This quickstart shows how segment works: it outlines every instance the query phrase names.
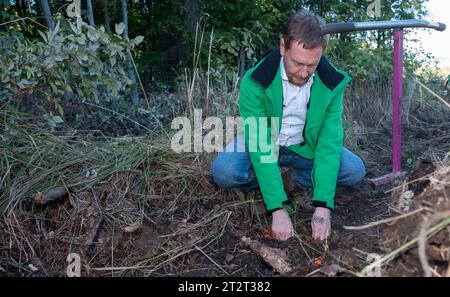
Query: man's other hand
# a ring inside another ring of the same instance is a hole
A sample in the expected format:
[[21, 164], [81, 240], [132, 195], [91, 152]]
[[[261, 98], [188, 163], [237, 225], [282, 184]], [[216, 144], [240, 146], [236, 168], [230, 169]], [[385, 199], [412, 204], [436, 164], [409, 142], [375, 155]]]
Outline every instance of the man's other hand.
[[311, 224], [312, 226], [312, 234], [314, 239], [323, 241], [324, 240], [329, 236], [331, 232], [330, 213], [330, 209], [322, 207], [317, 207], [312, 218]]
[[281, 210], [277, 210], [272, 213], [272, 237], [277, 240], [281, 240], [283, 241], [288, 239], [293, 236], [293, 228], [291, 220], [288, 213], [283, 209], [279, 209]]

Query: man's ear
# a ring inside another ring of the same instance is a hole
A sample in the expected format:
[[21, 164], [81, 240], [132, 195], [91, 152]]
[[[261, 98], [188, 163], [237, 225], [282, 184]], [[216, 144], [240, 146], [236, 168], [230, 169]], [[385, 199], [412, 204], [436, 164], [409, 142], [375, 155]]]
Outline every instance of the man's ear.
[[286, 49], [285, 46], [285, 42], [284, 38], [281, 38], [280, 41], [280, 52], [281, 56], [284, 56], [285, 54]]

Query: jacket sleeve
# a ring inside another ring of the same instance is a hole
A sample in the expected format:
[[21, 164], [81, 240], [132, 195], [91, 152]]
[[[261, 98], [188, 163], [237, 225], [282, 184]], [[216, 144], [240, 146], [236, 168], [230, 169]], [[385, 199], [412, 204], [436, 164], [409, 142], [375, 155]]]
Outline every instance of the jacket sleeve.
[[321, 126], [318, 137], [315, 153], [314, 167], [312, 171], [312, 179], [314, 192], [312, 200], [314, 206], [319, 206], [334, 209], [334, 199], [340, 162], [340, 157], [343, 146], [343, 138], [342, 115], [343, 106], [342, 104], [344, 91], [343, 87], [332, 99], [326, 110], [324, 119]]
[[[282, 202], [288, 200], [284, 190], [281, 173], [278, 164], [278, 145], [271, 141], [273, 132], [278, 132], [279, 119], [275, 119], [268, 118], [266, 108], [264, 103], [268, 100], [262, 87], [252, 80], [246, 75], [241, 84], [239, 102], [239, 111], [244, 125], [240, 127], [245, 129], [245, 142], [248, 149], [250, 158], [254, 169], [267, 210], [271, 210], [277, 208], [282, 207]], [[276, 128], [272, 125], [277, 122]], [[270, 126], [275, 129], [272, 131]]]

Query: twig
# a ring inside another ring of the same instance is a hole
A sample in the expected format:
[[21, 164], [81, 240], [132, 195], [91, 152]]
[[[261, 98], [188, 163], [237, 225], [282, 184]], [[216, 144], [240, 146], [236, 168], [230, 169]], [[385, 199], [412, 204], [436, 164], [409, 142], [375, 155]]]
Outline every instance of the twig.
[[441, 275], [434, 269], [430, 267], [430, 270], [434, 276], [438, 277], [442, 277], [442, 275]]
[[[354, 272], [355, 270], [356, 269], [349, 264], [343, 261], [338, 257], [334, 255], [328, 251], [325, 250], [321, 251], [313, 247], [306, 242], [301, 240], [299, 237], [298, 233], [297, 235], [296, 238], [303, 242], [307, 247], [316, 252], [322, 255], [323, 254], [324, 254], [331, 257], [337, 261], [338, 262], [347, 267], [347, 271], [355, 275], [358, 275]], [[310, 260], [312, 261], [311, 258]]]
[[87, 102], [83, 101], [83, 103], [88, 105], [102, 109], [108, 111], [125, 118], [136, 124], [142, 128], [143, 128], [149, 132], [154, 132], [141, 124], [132, 119], [127, 116], [110, 109], [94, 104]]
[[[392, 260], [400, 253], [408, 249], [417, 242], [418, 242], [419, 238], [420, 237], [416, 237], [405, 244], [396, 249], [390, 253], [386, 255], [380, 259], [374, 262], [367, 266], [357, 274], [360, 276], [364, 276], [375, 268], [380, 268], [383, 264], [387, 264], [388, 262]], [[438, 232], [448, 224], [450, 223], [450, 219], [447, 219], [428, 230], [426, 234], [427, 236], [435, 232]]]
[[370, 255], [370, 253], [363, 251], [357, 248], [354, 247], [351, 249], [362, 254], [366, 256]]
[[[149, 276], [150, 275], [159, 268], [163, 265], [174, 260], [179, 257], [186, 254], [190, 253], [196, 249], [191, 248], [189, 249], [188, 249], [160, 263], [151, 269], [150, 271], [146, 272], [145, 276]], [[141, 268], [143, 268], [142, 266]], [[138, 267], [139, 269], [139, 266]]]
[[17, 19], [5, 22], [0, 24], [0, 26], [2, 26], [12, 23], [18, 22], [24, 20], [29, 20], [38, 25], [44, 28], [44, 29], [48, 29], [47, 27], [41, 24], [29, 17], [25, 17], [23, 18]]
[[201, 249], [196, 245], [193, 246], [199, 251], [206, 257], [214, 264], [220, 269], [227, 275], [229, 275], [229, 273], [223, 269], [220, 265], [211, 258]]
[[150, 274], [164, 264], [173, 260], [181, 256], [189, 253], [195, 250], [191, 248], [180, 253], [162, 262], [155, 266], [145, 265], [144, 264], [150, 261], [146, 260], [141, 262], [136, 265], [132, 266], [111, 267], [103, 267], [91, 268], [91, 270], [98, 271], [108, 271], [115, 270], [113, 271], [123, 270], [121, 271], [128, 270], [134, 270], [148, 268], [152, 268], [152, 270], [146, 274], [148, 275]]
[[[115, 225], [114, 225], [112, 230], [111, 243], [111, 266], [113, 269], [114, 265], [114, 229]], [[112, 278], [114, 275], [114, 271], [112, 268], [111, 273]], [[103, 218], [103, 213], [102, 216]]]
[[444, 100], [444, 99], [429, 88], [418, 80], [413, 77], [411, 78], [420, 85], [441, 101], [450, 109], [450, 104]]
[[205, 111], [205, 115], [208, 116], [209, 99], [210, 83], [210, 69], [211, 55], [213, 39], [213, 32], [214, 28], [212, 28], [210, 38], [209, 50], [208, 55], [208, 62], [207, 79], [207, 83], [206, 88], [207, 86], [206, 93], [206, 102]]
[[361, 230], [373, 227], [382, 224], [387, 223], [401, 219], [405, 218], [412, 215], [420, 212], [424, 210], [430, 210], [429, 208], [425, 207], [421, 207], [417, 209], [408, 213], [394, 217], [370, 223], [365, 225], [359, 226], [343, 226], [344, 229], [349, 230]]
[[102, 212], [101, 214], [97, 219], [95, 224], [89, 236], [87, 242], [86, 240], [86, 244], [90, 249], [93, 244], [99, 232], [101, 226], [104, 220], [104, 215]]
[[433, 173], [428, 174], [413, 180], [401, 185], [395, 187], [391, 189], [384, 192], [386, 194], [391, 192], [395, 190], [404, 186], [406, 186], [415, 182], [418, 181], [425, 179], [435, 174], [435, 172], [431, 172]]
[[[207, 219], [202, 222], [196, 223], [189, 226], [183, 229], [178, 230], [170, 234], [162, 235], [158, 236], [161, 238], [171, 237], [174, 236], [185, 233], [190, 230], [197, 228], [203, 225], [205, 225], [217, 218], [222, 216], [226, 212], [221, 212]], [[228, 212], [228, 218], [231, 213], [232, 212]]]
[[427, 235], [426, 237], [427, 232], [426, 232], [430, 225], [434, 224], [440, 220], [450, 217], [450, 211], [443, 211], [445, 212], [440, 212], [435, 214], [425, 221], [422, 224], [419, 235], [418, 248], [419, 258], [426, 277], [431, 277], [432, 273], [431, 269], [428, 262], [426, 252], [426, 247]]
[[[105, 267], [91, 268], [91, 270], [98, 271], [108, 271], [115, 270], [113, 271], [123, 270], [121, 271], [128, 270], [133, 270], [149, 268], [150, 270], [144, 274], [147, 276], [150, 275], [159, 268], [163, 265], [172, 261], [179, 257], [192, 252], [196, 250], [195, 248], [189, 248], [183, 251], [178, 252], [183, 249], [178, 248], [170, 252], [175, 253], [179, 253], [175, 255], [154, 266], [146, 265], [149, 261], [155, 260], [164, 256], [167, 252], [159, 255], [150, 259], [145, 260], [140, 262], [133, 266], [121, 267]], [[200, 239], [189, 245], [193, 247], [205, 240], [204, 239]], [[204, 248], [208, 245], [214, 240], [216, 240], [221, 234], [202, 247]], [[227, 217], [227, 222], [231, 214], [231, 211], [229, 211]], [[221, 233], [223, 233], [226, 223], [225, 224]], [[210, 220], [203, 224], [206, 224], [212, 220]], [[179, 233], [175, 233], [170, 236], [178, 234]], [[218, 215], [225, 214], [223, 212]], [[163, 235], [159, 237], [164, 237]]]
[[139, 74], [133, 57], [129, 49], [127, 51], [130, 57], [136, 73], [138, 79], [144, 96], [145, 97], [148, 109], [150, 110], [150, 103], [147, 96], [146, 92], [144, 88]]
[[298, 233], [294, 230], [294, 236], [298, 239], [303, 250], [310, 261], [312, 264], [313, 262], [313, 260], [312, 259], [306, 251], [303, 245], [303, 241], [300, 237]]
[[213, 238], [207, 243], [202, 247], [203, 249], [222, 236], [225, 230], [227, 224], [232, 213], [232, 211], [229, 211], [226, 218], [225, 222], [223, 226], [220, 234]]
[[319, 272], [320, 272], [320, 268], [318, 269], [317, 269], [311, 272], [304, 277], [307, 277], [312, 276], [313, 275]]

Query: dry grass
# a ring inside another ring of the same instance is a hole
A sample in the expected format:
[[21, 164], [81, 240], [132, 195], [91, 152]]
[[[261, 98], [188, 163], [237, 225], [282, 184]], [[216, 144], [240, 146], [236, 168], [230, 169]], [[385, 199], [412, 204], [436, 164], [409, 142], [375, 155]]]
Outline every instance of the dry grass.
[[[391, 149], [392, 103], [392, 90], [390, 82], [375, 82], [369, 85], [353, 81], [344, 98], [344, 126], [345, 136], [344, 145], [361, 156], [366, 161], [367, 165], [386, 164], [390, 163]], [[436, 164], [442, 160], [450, 150], [450, 135], [447, 130], [450, 125], [450, 110], [430, 92], [423, 88], [413, 78], [405, 77], [402, 106], [403, 112], [402, 122], [403, 134], [403, 158], [409, 160], [408, 165], [413, 167], [418, 159], [422, 157], [430, 159]]]
[[[167, 130], [160, 128], [143, 137], [94, 137], [70, 130], [50, 133], [38, 125], [32, 116], [18, 113], [4, 105], [1, 110], [0, 128], [1, 134], [0, 150], [2, 157], [0, 164], [0, 210], [2, 214], [0, 226], [4, 231], [0, 236], [0, 268], [6, 269], [11, 275], [33, 275], [28, 265], [32, 264], [39, 269], [38, 275], [65, 275], [67, 254], [74, 252], [81, 255], [84, 275], [143, 275], [147, 276], [170, 275], [186, 275], [194, 268], [194, 252], [200, 252], [206, 262], [221, 275], [226, 271], [210, 253], [224, 234], [225, 228], [244, 230], [253, 225], [266, 230], [268, 226], [267, 219], [258, 208], [261, 201], [245, 201], [238, 195], [218, 191], [212, 183], [209, 173], [209, 165], [213, 156], [209, 154], [176, 154], [171, 149]], [[365, 159], [369, 168], [389, 159], [391, 109], [389, 84], [377, 83], [363, 86], [354, 81], [345, 99], [346, 145]], [[438, 163], [447, 163], [450, 151], [449, 112], [429, 95], [413, 84], [407, 83], [404, 102], [404, 156], [424, 155]], [[229, 85], [212, 85], [208, 90], [209, 113], [220, 117], [237, 115], [238, 77]], [[75, 181], [83, 181], [79, 185], [70, 188], [70, 195], [65, 199], [43, 206], [34, 204], [32, 199], [37, 192], [57, 187], [66, 187]], [[204, 92], [197, 78], [186, 106], [193, 108], [201, 107], [204, 102]], [[94, 168], [99, 174], [94, 178], [86, 178], [86, 170]], [[137, 226], [137, 231], [125, 232], [131, 226]]]

